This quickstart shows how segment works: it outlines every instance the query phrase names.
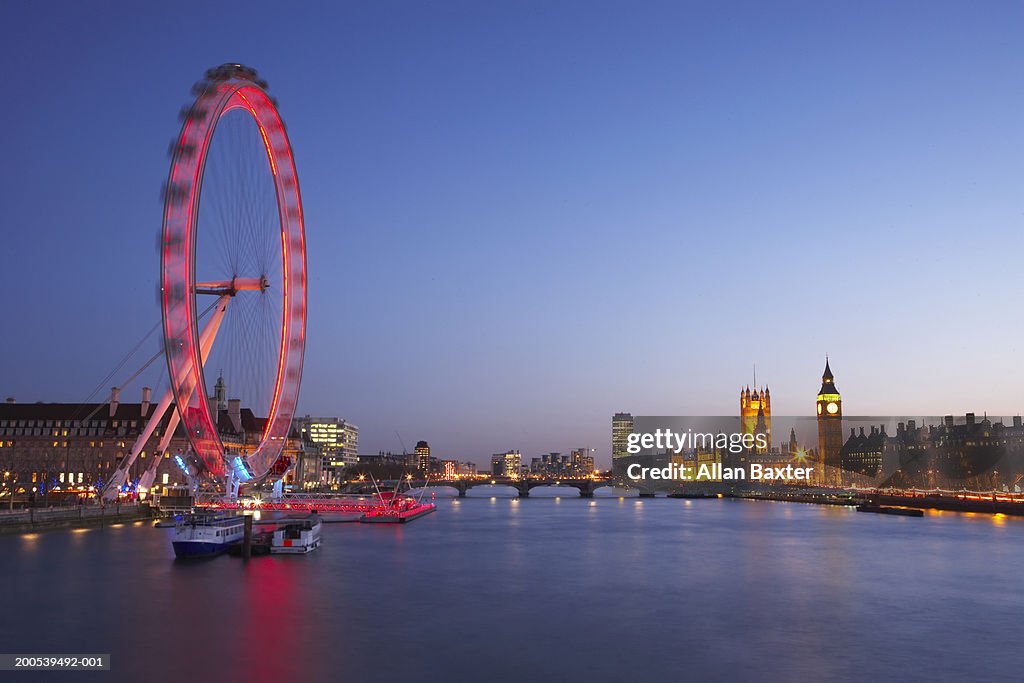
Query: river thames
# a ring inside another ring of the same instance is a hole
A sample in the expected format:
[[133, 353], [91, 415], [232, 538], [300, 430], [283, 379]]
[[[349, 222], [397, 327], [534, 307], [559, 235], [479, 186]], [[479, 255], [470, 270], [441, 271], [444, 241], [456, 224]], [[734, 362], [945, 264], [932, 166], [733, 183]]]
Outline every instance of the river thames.
[[1020, 629], [1024, 622], [1024, 519], [927, 511], [923, 519], [864, 514], [846, 508], [738, 500], [604, 499], [465, 499], [439, 501], [439, 511], [408, 525], [325, 524], [322, 548], [307, 556], [175, 562], [167, 530], [145, 524], [0, 537], [0, 576], [3, 588], [2, 651], [21, 654], [112, 654], [111, 672], [21, 673], [25, 680], [95, 680], [354, 681], [494, 681], [839, 680], [1021, 680]]

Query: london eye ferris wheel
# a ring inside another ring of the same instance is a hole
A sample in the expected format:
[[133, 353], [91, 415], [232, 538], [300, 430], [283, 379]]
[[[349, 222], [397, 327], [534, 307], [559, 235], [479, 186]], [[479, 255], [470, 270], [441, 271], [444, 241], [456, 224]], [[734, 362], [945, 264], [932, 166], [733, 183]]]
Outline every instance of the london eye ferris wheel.
[[[247, 478], [266, 476], [281, 455], [294, 416], [301, 380], [305, 341], [307, 280], [303, 213], [295, 164], [286, 129], [275, 102], [254, 70], [234, 63], [213, 68], [193, 87], [194, 101], [182, 111], [182, 129], [171, 145], [171, 165], [164, 193], [160, 283], [164, 344], [171, 394], [177, 407], [172, 419], [180, 419], [193, 450], [211, 476], [221, 477], [229, 463], [242, 467]], [[218, 430], [219, 406], [211, 400], [213, 376], [224, 372], [233, 395], [260, 417], [258, 442], [252, 442], [243, 457], [228, 451]]]

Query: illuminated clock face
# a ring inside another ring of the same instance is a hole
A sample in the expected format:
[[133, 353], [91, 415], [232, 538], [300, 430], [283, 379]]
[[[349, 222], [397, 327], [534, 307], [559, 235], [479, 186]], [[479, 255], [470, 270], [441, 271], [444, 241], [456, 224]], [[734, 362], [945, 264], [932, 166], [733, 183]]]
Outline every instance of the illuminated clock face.
[[817, 412], [820, 416], [821, 415], [823, 411], [822, 405], [823, 404], [819, 403], [817, 405]]
[[837, 403], [833, 402], [829, 402], [826, 407], [828, 413], [833, 415], [839, 412], [839, 407]]

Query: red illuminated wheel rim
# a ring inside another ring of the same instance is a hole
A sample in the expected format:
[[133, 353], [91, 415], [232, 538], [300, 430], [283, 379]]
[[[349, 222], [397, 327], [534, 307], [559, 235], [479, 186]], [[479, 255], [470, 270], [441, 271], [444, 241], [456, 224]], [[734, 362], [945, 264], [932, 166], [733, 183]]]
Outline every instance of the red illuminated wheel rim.
[[[227, 462], [241, 462], [248, 475], [259, 478], [271, 471], [282, 452], [295, 412], [302, 373], [306, 319], [306, 268], [303, 213], [292, 149], [278, 108], [254, 70], [238, 65], [225, 65], [207, 72], [206, 79], [194, 86], [195, 101], [182, 112], [183, 126], [171, 149], [172, 162], [165, 190], [161, 258], [161, 299], [165, 350], [171, 386], [181, 419], [195, 453], [211, 476], [224, 476]], [[206, 367], [224, 372], [233, 391], [257, 419], [242, 426], [246, 438], [239, 437], [233, 410], [227, 422]]]

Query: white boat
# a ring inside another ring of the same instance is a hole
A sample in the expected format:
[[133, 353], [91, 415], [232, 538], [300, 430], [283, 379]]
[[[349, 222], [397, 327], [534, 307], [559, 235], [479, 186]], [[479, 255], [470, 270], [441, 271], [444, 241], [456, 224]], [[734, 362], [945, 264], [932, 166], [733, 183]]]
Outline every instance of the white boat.
[[244, 533], [244, 518], [240, 516], [189, 516], [175, 526], [172, 543], [176, 556], [182, 558], [213, 556], [225, 552], [230, 544], [242, 540]]
[[322, 523], [318, 517], [309, 519], [292, 521], [284, 524], [273, 532], [270, 550], [272, 554], [306, 554], [319, 547]]

